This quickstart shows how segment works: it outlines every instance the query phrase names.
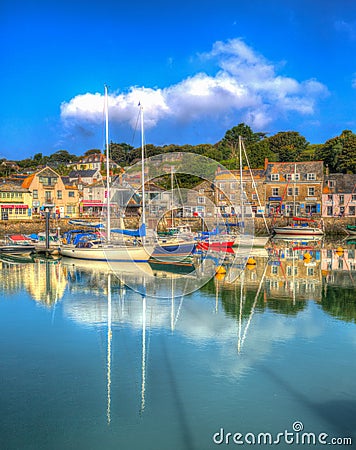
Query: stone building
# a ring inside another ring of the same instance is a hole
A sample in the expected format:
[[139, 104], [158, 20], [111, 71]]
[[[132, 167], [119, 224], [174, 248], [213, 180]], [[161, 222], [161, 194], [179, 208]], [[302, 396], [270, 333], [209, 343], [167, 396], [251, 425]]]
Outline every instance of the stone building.
[[266, 212], [270, 215], [296, 216], [303, 215], [321, 215], [323, 176], [323, 161], [289, 162], [270, 162], [266, 159], [265, 166], [266, 204]]

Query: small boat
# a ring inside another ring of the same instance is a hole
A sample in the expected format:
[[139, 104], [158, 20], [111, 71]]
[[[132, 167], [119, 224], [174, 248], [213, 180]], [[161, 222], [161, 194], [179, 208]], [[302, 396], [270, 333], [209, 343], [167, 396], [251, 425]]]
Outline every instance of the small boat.
[[151, 257], [156, 259], [160, 261], [165, 261], [178, 262], [185, 258], [192, 256], [194, 254], [196, 246], [196, 241], [189, 241], [182, 239], [174, 238], [169, 239], [159, 239], [155, 246], [153, 251]]
[[356, 225], [347, 225], [345, 229], [346, 232], [350, 235], [356, 235]]
[[234, 240], [229, 240], [225, 241], [225, 240], [220, 241], [216, 240], [202, 240], [197, 244], [197, 248], [203, 250], [212, 250], [216, 251], [225, 252], [229, 251], [231, 248], [232, 252], [233, 252], [232, 248], [235, 242]]
[[313, 219], [297, 217], [293, 217], [293, 220], [292, 224], [285, 226], [277, 226], [273, 228], [273, 232], [277, 235], [298, 236], [302, 236], [306, 235], [313, 236], [323, 236], [324, 232], [321, 225], [318, 226], [318, 222]]
[[12, 255], [28, 255], [35, 252], [35, 247], [31, 241], [28, 237], [22, 234], [14, 234], [5, 236], [5, 244], [0, 246], [0, 253]]

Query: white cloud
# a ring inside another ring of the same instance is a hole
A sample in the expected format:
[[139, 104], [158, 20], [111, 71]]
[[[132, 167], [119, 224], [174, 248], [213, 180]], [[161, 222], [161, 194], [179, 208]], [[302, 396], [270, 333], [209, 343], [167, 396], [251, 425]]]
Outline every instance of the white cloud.
[[[327, 88], [315, 79], [301, 81], [277, 74], [277, 66], [270, 62], [240, 39], [233, 39], [226, 42], [216, 42], [209, 53], [200, 55], [202, 61], [213, 61], [217, 66], [216, 73], [212, 76], [202, 72], [185, 79], [176, 84], [162, 88], [131, 87], [126, 93], [112, 93], [109, 100], [110, 120], [114, 122], [128, 123], [134, 128], [137, 118], [139, 100], [144, 107], [146, 128], [154, 127], [164, 120], [168, 119], [184, 124], [212, 118], [217, 122], [228, 116], [239, 117], [252, 127], [262, 129], [279, 117], [294, 113], [302, 115], [313, 115], [318, 98], [327, 94]], [[71, 126], [91, 122], [97, 122], [102, 118], [104, 101], [102, 94], [87, 94], [75, 96], [70, 102], [61, 104], [61, 118]]]

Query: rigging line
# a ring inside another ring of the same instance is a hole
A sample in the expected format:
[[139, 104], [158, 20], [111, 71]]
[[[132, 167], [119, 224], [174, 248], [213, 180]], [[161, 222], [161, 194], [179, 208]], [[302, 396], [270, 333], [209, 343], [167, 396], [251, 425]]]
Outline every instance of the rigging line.
[[240, 301], [239, 318], [238, 325], [239, 323], [238, 330], [238, 353], [240, 353], [241, 347], [241, 341], [242, 321], [242, 317], [243, 297], [243, 290], [244, 276], [244, 272], [242, 269], [240, 276]]
[[134, 141], [136, 133], [138, 128], [138, 124], [140, 119], [140, 112], [139, 110], [137, 117], [135, 127], [133, 133], [131, 145], [134, 146]]
[[253, 317], [256, 305], [262, 288], [262, 284], [264, 280], [267, 271], [269, 258], [268, 257], [265, 267], [259, 286], [258, 290], [255, 296], [254, 302], [251, 309], [250, 315], [246, 324], [243, 335], [241, 341], [241, 343], [239, 351], [242, 349], [244, 342], [246, 338], [247, 332]]
[[[242, 142], [242, 147], [244, 151], [245, 159], [246, 159], [249, 171], [252, 181], [253, 188], [255, 189], [259, 205], [261, 210], [262, 210], [262, 206], [256, 183], [255, 182], [252, 172], [252, 170], [249, 161], [244, 143]], [[268, 233], [270, 233], [270, 232], [265, 216], [264, 212], [263, 214], [263, 217], [265, 226]]]

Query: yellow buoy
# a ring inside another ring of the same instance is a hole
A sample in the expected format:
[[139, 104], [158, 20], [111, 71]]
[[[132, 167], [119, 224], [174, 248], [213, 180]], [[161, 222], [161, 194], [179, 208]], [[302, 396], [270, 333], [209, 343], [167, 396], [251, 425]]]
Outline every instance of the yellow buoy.
[[249, 257], [247, 261], [247, 265], [256, 265], [256, 262], [254, 258], [250, 257]]
[[216, 272], [215, 277], [218, 281], [220, 281], [224, 280], [225, 277], [225, 273], [217, 273]]
[[303, 255], [304, 259], [312, 259], [312, 255], [308, 252], [307, 252]]
[[219, 266], [218, 268], [217, 266], [216, 273], [217, 274], [226, 274], [226, 270], [223, 266]]
[[344, 249], [342, 247], [338, 247], [336, 251], [336, 252], [338, 255], [342, 255], [344, 253]]

